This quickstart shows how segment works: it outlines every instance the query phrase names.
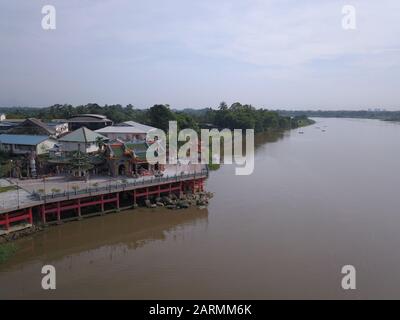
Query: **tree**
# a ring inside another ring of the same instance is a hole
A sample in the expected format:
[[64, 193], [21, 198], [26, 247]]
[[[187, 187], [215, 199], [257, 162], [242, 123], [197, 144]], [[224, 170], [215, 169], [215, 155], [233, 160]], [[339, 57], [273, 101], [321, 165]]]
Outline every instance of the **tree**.
[[103, 137], [99, 136], [97, 136], [96, 139], [96, 144], [99, 148], [100, 151], [102, 151], [104, 146], [105, 146], [105, 139]]
[[71, 160], [70, 158], [69, 163], [69, 167], [73, 172], [73, 174], [78, 176], [82, 176], [81, 172], [82, 173], [86, 176], [88, 170], [92, 169], [94, 167], [89, 158], [88, 155], [79, 151], [77, 151], [72, 154]]
[[168, 106], [164, 105], [155, 105], [149, 109], [148, 113], [150, 124], [153, 126], [163, 130], [167, 133], [169, 126], [169, 121], [173, 121], [176, 120], [176, 115], [170, 110]]
[[228, 108], [227, 104], [225, 103], [227, 102], [222, 101], [219, 105], [218, 109], [221, 110], [227, 110]]

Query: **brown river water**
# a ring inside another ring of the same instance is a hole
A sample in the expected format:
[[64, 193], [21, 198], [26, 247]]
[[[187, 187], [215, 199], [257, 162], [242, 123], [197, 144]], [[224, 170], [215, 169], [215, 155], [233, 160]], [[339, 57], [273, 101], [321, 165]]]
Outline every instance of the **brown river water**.
[[[208, 208], [202, 210], [195, 208], [177, 211], [162, 209], [139, 209], [73, 222], [50, 228], [33, 236], [15, 241], [19, 249], [12, 258], [0, 266], [0, 299], [9, 298], [84, 299], [95, 298], [126, 299], [285, 299], [289, 298], [320, 299], [400, 298], [400, 124], [371, 120], [341, 119], [317, 119], [317, 124], [304, 128], [304, 135], [295, 130], [281, 134], [259, 136], [256, 140], [255, 172], [249, 176], [234, 176], [234, 166], [226, 165], [211, 173], [205, 189], [215, 193]], [[41, 269], [44, 264], [53, 264], [57, 272], [57, 289], [46, 291], [41, 288]], [[357, 289], [344, 291], [341, 287], [341, 267], [348, 264], [353, 265], [357, 271], [356, 277]], [[326, 126], [326, 133], [316, 128]]]

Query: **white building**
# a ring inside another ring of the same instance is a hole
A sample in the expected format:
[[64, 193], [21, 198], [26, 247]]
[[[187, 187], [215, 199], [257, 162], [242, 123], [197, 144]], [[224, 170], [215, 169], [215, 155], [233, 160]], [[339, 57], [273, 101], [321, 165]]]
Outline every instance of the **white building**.
[[146, 135], [150, 132], [156, 130], [156, 128], [138, 123], [133, 121], [127, 121], [114, 126], [104, 127], [95, 131], [107, 137], [112, 140], [131, 141], [146, 141]]

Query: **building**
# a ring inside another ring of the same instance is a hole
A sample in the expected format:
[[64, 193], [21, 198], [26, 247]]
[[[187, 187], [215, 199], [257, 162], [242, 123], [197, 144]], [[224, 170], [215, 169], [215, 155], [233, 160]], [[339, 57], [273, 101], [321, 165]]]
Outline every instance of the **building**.
[[94, 114], [82, 114], [82, 115], [68, 119], [67, 121], [69, 126], [69, 131], [73, 131], [82, 127], [85, 127], [91, 130], [95, 130], [103, 128], [107, 126], [109, 126], [114, 125], [112, 121], [106, 118], [106, 116]]
[[115, 140], [118, 139], [124, 141], [147, 141], [146, 137], [149, 132], [156, 130], [156, 128], [144, 125], [131, 121], [128, 122], [136, 125], [123, 125], [124, 123], [117, 125], [113, 126], [109, 126], [95, 131], [107, 137], [111, 140]]
[[5, 134], [0, 134], [0, 149], [5, 152], [8, 152], [14, 154], [21, 154], [25, 155], [34, 152], [38, 155], [46, 153], [56, 144], [56, 140], [45, 135], [27, 135]]
[[7, 131], [7, 133], [12, 134], [27, 135], [56, 136], [56, 131], [54, 127], [49, 126], [45, 123], [38, 119], [34, 118], [29, 118], [14, 126]]
[[69, 125], [67, 120], [59, 119], [54, 119], [49, 122], [46, 122], [46, 125], [54, 130], [56, 138], [57, 137], [61, 136], [65, 134], [69, 131]]
[[25, 121], [27, 119], [7, 119], [0, 121], [0, 133], [5, 133], [9, 131], [11, 129]]
[[6, 120], [4, 121], [0, 121], [0, 133], [5, 133], [9, 131], [9, 130], [17, 125], [15, 122], [11, 122]]
[[85, 127], [82, 127], [58, 139], [59, 142], [54, 149], [58, 149], [58, 151], [51, 150], [56, 153], [59, 152], [61, 156], [71, 152], [78, 151], [88, 154], [98, 152], [102, 142], [108, 141], [108, 138]]
[[162, 169], [155, 165], [151, 165], [147, 162], [146, 157], [147, 150], [149, 146], [145, 141], [137, 142], [125, 142], [117, 140], [106, 144], [105, 154], [109, 167], [112, 176], [130, 176], [149, 175], [153, 175], [155, 170]]
[[6, 115], [3, 113], [1, 113], [0, 116], [0, 121], [4, 121], [6, 119]]
[[133, 127], [140, 131], [147, 133], [151, 131], [157, 129], [154, 127], [146, 125], [133, 121], [126, 121], [116, 125], [119, 126], [124, 126]]

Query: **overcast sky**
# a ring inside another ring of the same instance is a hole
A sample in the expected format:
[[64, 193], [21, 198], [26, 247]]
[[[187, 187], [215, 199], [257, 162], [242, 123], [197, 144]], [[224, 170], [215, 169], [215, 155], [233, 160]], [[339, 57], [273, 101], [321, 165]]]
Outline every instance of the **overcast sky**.
[[[249, 103], [259, 107], [297, 109], [356, 109], [378, 107], [400, 110], [400, 0], [270, 0], [144, 0], [0, 0], [0, 106], [46, 106], [57, 103], [84, 104], [91, 102], [102, 104], [132, 104], [138, 107], [148, 107], [158, 103], [167, 103], [176, 108], [216, 107], [220, 101]], [[41, 24], [42, 17], [41, 8], [48, 3], [56, 7], [56, 30], [43, 30]], [[357, 30], [343, 30], [342, 25], [342, 7], [348, 3], [356, 8]]]

